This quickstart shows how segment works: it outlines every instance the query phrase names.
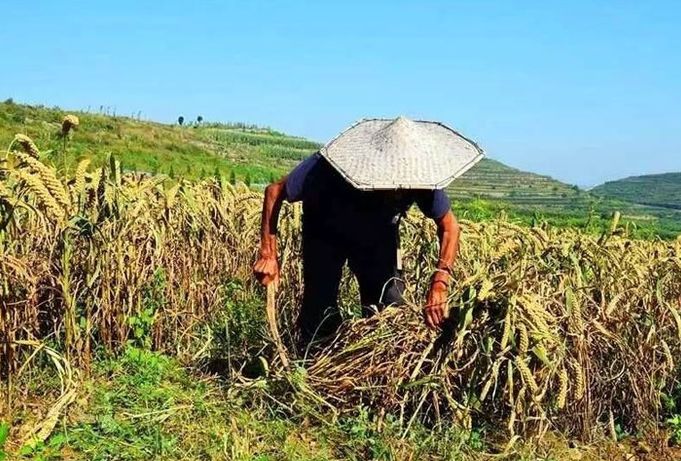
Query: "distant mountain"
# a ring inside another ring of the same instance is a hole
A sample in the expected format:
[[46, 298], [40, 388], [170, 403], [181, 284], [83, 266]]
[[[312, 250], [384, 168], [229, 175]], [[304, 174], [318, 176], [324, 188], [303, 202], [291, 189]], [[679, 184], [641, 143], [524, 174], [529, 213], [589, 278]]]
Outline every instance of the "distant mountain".
[[658, 174], [635, 176], [605, 183], [592, 189], [591, 193], [600, 197], [613, 198], [640, 204], [658, 207], [681, 210], [681, 173], [666, 173], [662, 174]]

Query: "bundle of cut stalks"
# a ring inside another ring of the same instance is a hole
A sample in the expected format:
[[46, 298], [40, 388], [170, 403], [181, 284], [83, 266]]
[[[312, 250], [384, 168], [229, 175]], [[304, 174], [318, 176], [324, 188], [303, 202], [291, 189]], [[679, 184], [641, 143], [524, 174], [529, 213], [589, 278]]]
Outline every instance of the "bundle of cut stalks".
[[661, 397], [679, 385], [679, 368], [675, 359], [681, 351], [681, 318], [679, 314], [681, 263], [678, 243], [632, 241], [611, 235], [591, 236], [577, 232], [519, 228], [504, 221], [484, 224], [465, 223], [462, 252], [450, 301], [452, 309], [449, 321], [439, 335], [425, 329], [418, 307], [390, 308], [372, 318], [348, 322], [333, 341], [307, 368], [311, 386], [339, 409], [356, 407], [358, 403], [370, 404], [390, 412], [400, 412], [404, 418], [434, 421], [452, 417], [465, 424], [488, 423], [498, 427], [502, 422], [511, 434], [537, 432], [552, 428], [587, 437], [600, 428], [617, 425], [634, 431], [655, 420], [661, 409]]

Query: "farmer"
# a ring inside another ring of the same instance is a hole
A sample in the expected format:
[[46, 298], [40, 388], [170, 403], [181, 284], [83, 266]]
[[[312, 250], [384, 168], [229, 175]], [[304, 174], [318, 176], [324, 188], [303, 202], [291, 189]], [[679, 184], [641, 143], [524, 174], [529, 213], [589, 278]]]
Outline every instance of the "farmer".
[[263, 208], [259, 257], [254, 267], [255, 277], [265, 285], [277, 280], [279, 273], [276, 238], [278, 217], [283, 200], [291, 202], [303, 201], [303, 260], [304, 294], [298, 322], [303, 343], [333, 334], [341, 323], [337, 300], [342, 268], [346, 261], [357, 278], [364, 315], [369, 315], [386, 305], [402, 303], [401, 261], [399, 251], [399, 223], [401, 217], [415, 202], [426, 216], [434, 220], [437, 225], [440, 248], [437, 269], [432, 278], [423, 312], [426, 325], [435, 330], [442, 325], [446, 310], [451, 270], [457, 255], [460, 230], [443, 187], [478, 161], [483, 153], [475, 144], [441, 124], [433, 122], [415, 122], [401, 117], [394, 120], [364, 120], [352, 126], [316, 153], [303, 161], [286, 176], [266, 188]]

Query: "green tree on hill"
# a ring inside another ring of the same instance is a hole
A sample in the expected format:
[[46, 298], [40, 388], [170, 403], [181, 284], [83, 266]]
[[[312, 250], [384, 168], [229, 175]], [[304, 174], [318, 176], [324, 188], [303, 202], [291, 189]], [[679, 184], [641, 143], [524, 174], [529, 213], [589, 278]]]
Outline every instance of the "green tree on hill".
[[184, 118], [183, 116], [179, 116], [178, 119], [178, 123], [181, 127], [182, 126], [184, 122]]

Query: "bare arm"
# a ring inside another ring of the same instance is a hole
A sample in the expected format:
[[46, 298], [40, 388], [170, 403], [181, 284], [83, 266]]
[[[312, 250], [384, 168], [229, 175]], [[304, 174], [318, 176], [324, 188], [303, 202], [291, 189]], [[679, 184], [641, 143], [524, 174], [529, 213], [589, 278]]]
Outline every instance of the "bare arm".
[[439, 257], [437, 265], [437, 271], [433, 278], [433, 284], [442, 283], [447, 287], [451, 277], [451, 272], [457, 256], [459, 248], [460, 227], [452, 211], [448, 211], [443, 217], [436, 221], [440, 248]]
[[265, 189], [261, 221], [261, 239], [258, 259], [254, 267], [254, 273], [257, 279], [265, 285], [277, 280], [279, 275], [279, 268], [277, 258], [277, 232], [279, 215], [286, 191], [286, 176], [280, 180], [269, 185]]
[[427, 304], [424, 310], [424, 315], [427, 326], [431, 328], [437, 328], [441, 326], [443, 322], [447, 305], [448, 290], [451, 277], [451, 272], [457, 256], [459, 247], [460, 227], [454, 215], [450, 210], [442, 217], [436, 221], [439, 241], [440, 246], [439, 257], [437, 264], [437, 270], [432, 279], [430, 288], [427, 299]]

